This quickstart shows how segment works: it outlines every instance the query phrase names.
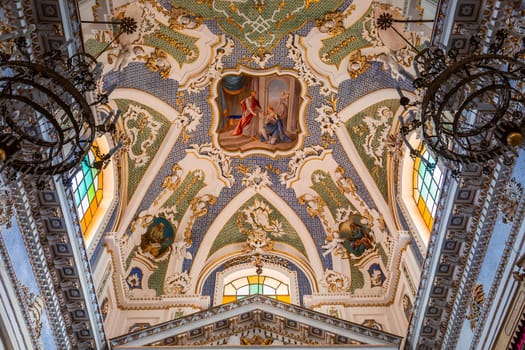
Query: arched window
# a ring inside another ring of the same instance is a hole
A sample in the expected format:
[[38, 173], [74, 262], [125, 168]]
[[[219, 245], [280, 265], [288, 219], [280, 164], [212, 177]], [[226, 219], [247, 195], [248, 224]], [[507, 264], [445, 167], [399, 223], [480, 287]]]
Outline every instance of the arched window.
[[74, 195], [74, 199], [80, 224], [82, 231], [85, 235], [102, 200], [103, 194], [102, 187], [103, 179], [102, 172], [98, 169], [91, 167], [94, 161], [99, 160], [96, 156], [94, 150], [90, 150], [82, 162], [80, 168], [74, 175], [72, 183], [72, 188]]
[[425, 223], [430, 230], [432, 228], [443, 181], [443, 174], [438, 166], [429, 166], [436, 164], [436, 161], [427, 150], [423, 148], [420, 151], [426, 162], [419, 158], [416, 158], [414, 162], [413, 180], [414, 190], [414, 198], [418, 209]]
[[234, 280], [224, 286], [222, 303], [228, 303], [251, 295], [258, 294], [264, 295], [285, 302], [290, 303], [291, 300], [290, 295], [289, 286], [275, 278], [266, 276], [249, 275], [251, 276], [242, 277]]

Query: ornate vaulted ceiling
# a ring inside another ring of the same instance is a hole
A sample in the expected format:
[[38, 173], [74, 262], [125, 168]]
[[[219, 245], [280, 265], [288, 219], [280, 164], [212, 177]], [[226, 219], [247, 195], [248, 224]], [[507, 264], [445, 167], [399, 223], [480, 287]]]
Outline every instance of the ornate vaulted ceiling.
[[[411, 95], [411, 57], [409, 46], [392, 32], [379, 31], [375, 22], [380, 13], [389, 12], [400, 18], [409, 14], [432, 17], [433, 13], [415, 5], [403, 9], [403, 1], [378, 2], [329, 0], [283, 1], [251, 1], [117, 0], [79, 3], [83, 20], [108, 21], [130, 16], [137, 21], [137, 32], [118, 35], [118, 26], [83, 23], [84, 44], [87, 51], [104, 63], [104, 88], [112, 91], [109, 102], [99, 112], [102, 118], [114, 108], [121, 111], [116, 138], [125, 144], [122, 154], [114, 160], [117, 207], [106, 226], [105, 244], [112, 257], [108, 270], [119, 311], [177, 308], [183, 314], [204, 309], [222, 302], [218, 280], [226, 282], [228, 273], [244, 270], [255, 275], [254, 256], [261, 256], [263, 271], [291, 276], [292, 291], [291, 302], [344, 318], [344, 307], [358, 308], [381, 324], [381, 307], [405, 317], [414, 298], [417, 274], [407, 272], [407, 264], [402, 257], [409, 244], [421, 255], [420, 235], [411, 224], [400, 194], [402, 147], [397, 137], [397, 116], [404, 111], [399, 104], [399, 89]], [[413, 46], [425, 43], [426, 26], [396, 27]], [[251, 119], [242, 116], [242, 102], [253, 94], [259, 104], [259, 113]], [[401, 278], [409, 287], [399, 288]]]

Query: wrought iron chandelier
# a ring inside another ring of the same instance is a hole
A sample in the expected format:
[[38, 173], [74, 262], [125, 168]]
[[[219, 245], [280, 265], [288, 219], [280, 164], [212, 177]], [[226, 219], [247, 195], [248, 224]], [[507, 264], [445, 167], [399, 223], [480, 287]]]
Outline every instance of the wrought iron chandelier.
[[441, 49], [435, 47], [418, 50], [392, 25], [397, 22], [421, 22], [394, 19], [389, 13], [382, 13], [377, 20], [378, 27], [383, 30], [391, 28], [400, 36], [417, 52], [414, 63], [417, 76], [412, 82], [421, 97], [419, 101], [413, 102], [401, 95], [401, 103], [405, 108], [416, 107], [420, 114], [408, 113], [405, 118], [400, 118], [401, 126], [401, 136], [411, 151], [411, 155], [421, 157], [419, 151], [412, 148], [407, 138], [414, 131], [418, 131], [423, 142], [436, 156], [441, 157], [452, 165], [472, 163], [481, 163], [502, 157], [508, 164], [512, 162], [519, 146], [523, 147], [525, 128], [524, 108], [525, 104], [524, 84], [525, 80], [525, 43], [524, 39], [514, 40], [507, 40], [511, 34], [508, 30], [500, 29], [495, 36], [495, 40], [486, 52], [482, 51], [481, 40], [475, 36], [470, 39], [471, 54], [461, 56], [453, 49], [446, 53]]
[[[46, 175], [62, 174], [79, 166], [92, 146], [96, 136], [114, 130], [115, 118], [108, 118], [98, 124], [92, 110], [93, 105], [107, 102], [109, 91], [103, 92], [98, 88], [102, 70], [101, 64], [97, 62], [96, 58], [86, 53], [78, 53], [68, 58], [64, 56], [61, 50], [53, 50], [45, 53], [39, 61], [32, 55], [29, 39], [24, 36], [16, 36], [0, 42], [0, 173], [5, 171], [11, 178], [21, 174]], [[126, 18], [120, 22], [122, 32], [130, 33], [136, 30], [136, 21], [131, 18]], [[111, 150], [107, 155], [103, 155], [102, 158], [106, 163], [116, 150]]]

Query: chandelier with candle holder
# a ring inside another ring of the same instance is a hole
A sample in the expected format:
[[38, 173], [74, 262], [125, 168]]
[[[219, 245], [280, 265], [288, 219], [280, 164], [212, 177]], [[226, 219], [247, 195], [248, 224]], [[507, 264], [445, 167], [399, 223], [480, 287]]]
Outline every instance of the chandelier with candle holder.
[[453, 168], [457, 168], [460, 164], [481, 163], [500, 158], [508, 164], [512, 163], [517, 153], [517, 147], [523, 147], [525, 128], [524, 108], [525, 104], [524, 84], [525, 80], [525, 41], [514, 32], [503, 28], [496, 31], [494, 41], [484, 49], [479, 36], [471, 36], [470, 41], [470, 53], [461, 56], [456, 49], [452, 49], [447, 52], [437, 47], [428, 47], [421, 50], [413, 46], [392, 24], [399, 22], [422, 22], [417, 20], [397, 20], [387, 13], [382, 13], [376, 22], [380, 29], [387, 30], [391, 28], [409, 44], [416, 53], [414, 64], [416, 76], [412, 83], [420, 99], [414, 102], [402, 95], [400, 102], [408, 111], [400, 120], [400, 131], [401, 137], [409, 148], [412, 156], [421, 157], [420, 151], [412, 147], [408, 141], [409, 134], [417, 131], [424, 145]]
[[[107, 102], [110, 91], [102, 91], [98, 88], [103, 66], [92, 56], [83, 52], [66, 57], [61, 49], [47, 52], [37, 59], [32, 52], [28, 35], [9, 38], [0, 42], [0, 173], [5, 173], [10, 178], [15, 178], [21, 174], [44, 175], [64, 174], [73, 169], [78, 167], [92, 146], [96, 137], [115, 129], [116, 118], [110, 118], [98, 123], [93, 113], [93, 106]], [[119, 22], [121, 32], [132, 33], [137, 29], [136, 21], [131, 18], [126, 18]], [[108, 155], [114, 154], [116, 150], [111, 150]], [[100, 156], [108, 162], [104, 154]]]

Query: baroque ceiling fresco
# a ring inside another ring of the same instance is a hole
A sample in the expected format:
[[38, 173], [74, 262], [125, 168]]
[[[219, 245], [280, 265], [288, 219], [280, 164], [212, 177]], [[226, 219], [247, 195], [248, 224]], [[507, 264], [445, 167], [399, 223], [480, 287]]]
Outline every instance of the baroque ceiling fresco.
[[[411, 244], [420, 263], [425, 251], [419, 234], [411, 224], [401, 202], [400, 173], [403, 150], [397, 135], [398, 117], [403, 111], [399, 103], [399, 90], [411, 97], [412, 53], [408, 44], [391, 31], [381, 31], [376, 24], [377, 16], [386, 11], [401, 19], [406, 13], [402, 1], [382, 2], [337, 0], [273, 1], [165, 0], [114, 1], [79, 7], [84, 20], [105, 21], [131, 17], [138, 22], [136, 32], [118, 34], [118, 27], [89, 23], [82, 24], [85, 50], [103, 62], [104, 89], [112, 91], [109, 102], [98, 111], [102, 118], [117, 108], [121, 113], [115, 138], [125, 146], [118, 160], [117, 207], [105, 226], [105, 245], [112, 257], [107, 276], [114, 285], [119, 310], [147, 310], [179, 307], [182, 313], [199, 311], [222, 303], [218, 280], [227, 283], [228, 272], [247, 271], [255, 275], [255, 259], [262, 265], [263, 274], [274, 269], [274, 276], [290, 276], [290, 302], [340, 317], [337, 307], [390, 307], [395, 301], [403, 314], [414, 299], [418, 277], [408, 275], [401, 257]], [[421, 26], [408, 29], [402, 24], [396, 27], [412, 46], [423, 46], [429, 31]], [[409, 279], [405, 309], [397, 302], [399, 278]], [[424, 9], [415, 7], [416, 14], [422, 16]]]

